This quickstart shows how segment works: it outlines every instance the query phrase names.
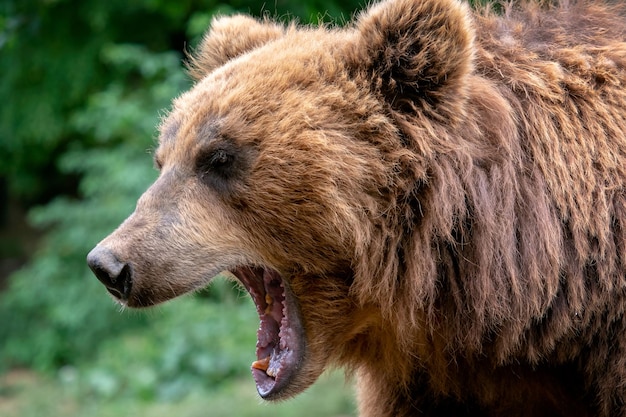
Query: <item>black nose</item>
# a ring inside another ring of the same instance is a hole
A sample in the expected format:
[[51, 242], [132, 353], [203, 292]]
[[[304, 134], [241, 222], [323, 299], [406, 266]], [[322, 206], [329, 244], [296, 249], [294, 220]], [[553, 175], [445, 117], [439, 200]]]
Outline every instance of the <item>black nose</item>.
[[130, 265], [119, 260], [109, 249], [97, 246], [87, 255], [87, 262], [89, 266], [98, 279], [104, 284], [109, 292], [118, 299], [127, 300], [132, 286], [132, 275]]

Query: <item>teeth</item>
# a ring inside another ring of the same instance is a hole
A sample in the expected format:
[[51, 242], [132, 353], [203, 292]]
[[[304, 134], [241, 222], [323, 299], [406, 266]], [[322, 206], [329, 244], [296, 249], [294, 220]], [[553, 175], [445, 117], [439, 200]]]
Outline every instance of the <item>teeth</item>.
[[275, 379], [278, 369], [279, 365], [276, 363], [271, 363], [271, 359], [269, 355], [268, 357], [258, 360], [254, 361], [251, 366], [253, 369], [257, 369], [266, 372], [267, 375]]
[[[267, 356], [266, 358], [258, 360], [253, 362], [251, 366], [252, 368], [261, 370], [267, 372], [269, 366], [270, 360], [270, 356]], [[272, 376], [274, 375], [269, 375]]]
[[273, 301], [272, 297], [268, 294], [266, 294], [265, 297], [265, 301], [267, 305], [266, 309], [265, 310], [265, 314], [270, 314], [272, 310]]
[[265, 371], [267, 375], [275, 379], [279, 370], [280, 366], [279, 358], [275, 356], [269, 363], [266, 371]]

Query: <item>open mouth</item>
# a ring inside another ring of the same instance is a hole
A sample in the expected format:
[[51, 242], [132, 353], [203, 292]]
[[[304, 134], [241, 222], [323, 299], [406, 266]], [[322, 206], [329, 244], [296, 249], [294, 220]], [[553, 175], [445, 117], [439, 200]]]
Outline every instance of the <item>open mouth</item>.
[[256, 355], [258, 359], [253, 362], [251, 368], [258, 392], [261, 397], [269, 400], [283, 397], [287, 388], [298, 373], [303, 363], [305, 348], [305, 338], [299, 314], [299, 309], [291, 292], [279, 273], [271, 269], [257, 267], [245, 266], [229, 271], [236, 276], [250, 294], [256, 306], [260, 321], [260, 326], [257, 333]]

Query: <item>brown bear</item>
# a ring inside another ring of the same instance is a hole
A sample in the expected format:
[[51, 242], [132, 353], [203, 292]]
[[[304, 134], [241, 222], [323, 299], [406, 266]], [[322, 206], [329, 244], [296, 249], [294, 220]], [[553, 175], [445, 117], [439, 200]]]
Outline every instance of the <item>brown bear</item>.
[[626, 21], [621, 6], [586, 1], [502, 6], [496, 13], [487, 7], [474, 11], [457, 0], [390, 0], [372, 6], [346, 27], [301, 27], [237, 16], [215, 19], [190, 65], [196, 86], [175, 100], [170, 114], [162, 121], [155, 161], [161, 175], [139, 200], [135, 212], [88, 255], [88, 264], [117, 300], [130, 307], [148, 307], [205, 286], [219, 271], [230, 271], [251, 294], [261, 321], [252, 372], [260, 395], [267, 400], [285, 399], [306, 389], [328, 366], [342, 366], [357, 379], [359, 411], [362, 416], [626, 416]]

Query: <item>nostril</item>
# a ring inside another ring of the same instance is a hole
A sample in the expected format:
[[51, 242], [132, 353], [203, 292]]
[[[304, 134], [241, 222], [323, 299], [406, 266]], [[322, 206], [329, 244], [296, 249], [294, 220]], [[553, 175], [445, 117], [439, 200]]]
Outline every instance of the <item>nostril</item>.
[[87, 262], [90, 268], [95, 275], [105, 286], [110, 293], [117, 298], [123, 300], [128, 299], [132, 285], [132, 273], [130, 265], [121, 261], [109, 250], [98, 246], [91, 251], [87, 257]]
[[116, 283], [121, 290], [122, 290], [122, 294], [121, 298], [125, 300], [128, 299], [132, 284], [132, 277], [131, 268], [129, 264], [125, 264], [121, 271], [119, 275]]

